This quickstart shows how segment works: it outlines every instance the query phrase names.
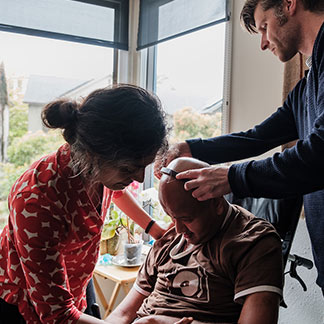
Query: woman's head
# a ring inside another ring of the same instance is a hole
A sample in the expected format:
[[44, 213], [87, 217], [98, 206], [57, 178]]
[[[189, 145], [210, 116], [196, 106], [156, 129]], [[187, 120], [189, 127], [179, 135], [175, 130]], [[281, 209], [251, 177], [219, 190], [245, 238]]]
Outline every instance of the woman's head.
[[[42, 112], [42, 118], [45, 125], [50, 128], [62, 128], [65, 140], [70, 144], [74, 167], [79, 172], [81, 171], [88, 180], [102, 182], [112, 189], [119, 189], [133, 180], [142, 181], [142, 174], [146, 165], [152, 162], [157, 151], [166, 147], [167, 143], [166, 138], [167, 134], [166, 119], [159, 100], [156, 96], [141, 88], [129, 85], [120, 85], [97, 90], [87, 96], [80, 104], [66, 99], [61, 99], [48, 104]], [[119, 187], [113, 187], [109, 179], [113, 177], [120, 178]], [[118, 170], [119, 175], [115, 174]], [[106, 180], [102, 181], [104, 176]]]

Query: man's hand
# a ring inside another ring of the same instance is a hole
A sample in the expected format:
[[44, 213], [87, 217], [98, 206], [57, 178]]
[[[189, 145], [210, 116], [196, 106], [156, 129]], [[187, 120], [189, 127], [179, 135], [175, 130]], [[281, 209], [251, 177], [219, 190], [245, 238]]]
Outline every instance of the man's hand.
[[195, 198], [200, 201], [208, 200], [208, 199], [220, 197], [231, 192], [231, 189], [228, 180], [228, 173], [229, 167], [224, 167], [213, 166], [205, 168], [200, 169], [188, 170], [180, 173], [175, 177], [178, 179], [190, 179], [184, 185], [185, 190], [193, 190], [192, 195]]
[[180, 142], [170, 146], [169, 150], [164, 154], [160, 154], [156, 156], [154, 164], [154, 175], [159, 179], [161, 178], [161, 174], [160, 172], [161, 168], [166, 166], [173, 160], [178, 157], [192, 157], [192, 156], [189, 145], [185, 142]]

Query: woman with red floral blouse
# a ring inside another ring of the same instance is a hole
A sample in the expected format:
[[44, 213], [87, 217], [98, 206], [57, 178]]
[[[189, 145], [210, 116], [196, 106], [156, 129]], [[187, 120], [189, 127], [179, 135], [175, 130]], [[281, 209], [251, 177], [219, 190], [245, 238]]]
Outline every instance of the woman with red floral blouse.
[[143, 89], [128, 85], [120, 85], [115, 87], [97, 90], [93, 92], [80, 103], [64, 99], [57, 100], [44, 107], [42, 118], [45, 125], [50, 128], [60, 128], [67, 143], [62, 146], [54, 153], [50, 154], [35, 162], [28, 169], [14, 184], [8, 198], [10, 213], [8, 223], [0, 237], [0, 323], [74, 323], [81, 324], [102, 323], [102, 321], [83, 313], [87, 306], [85, 292], [95, 267], [99, 251], [100, 235], [109, 204], [113, 202], [143, 228], [150, 227], [150, 234], [157, 239], [164, 232], [156, 223], [152, 223], [150, 218], [125, 189], [133, 180], [143, 183], [145, 167], [152, 162], [158, 150], [163, 149], [166, 145], [166, 123], [159, 99]]

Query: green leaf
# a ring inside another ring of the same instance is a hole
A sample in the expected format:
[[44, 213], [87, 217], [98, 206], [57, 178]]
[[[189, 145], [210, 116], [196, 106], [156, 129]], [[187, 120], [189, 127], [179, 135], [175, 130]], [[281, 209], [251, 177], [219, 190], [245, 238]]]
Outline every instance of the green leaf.
[[103, 231], [102, 232], [101, 239], [104, 240], [109, 239], [115, 236], [116, 234], [116, 230], [114, 228], [108, 227], [104, 227]]

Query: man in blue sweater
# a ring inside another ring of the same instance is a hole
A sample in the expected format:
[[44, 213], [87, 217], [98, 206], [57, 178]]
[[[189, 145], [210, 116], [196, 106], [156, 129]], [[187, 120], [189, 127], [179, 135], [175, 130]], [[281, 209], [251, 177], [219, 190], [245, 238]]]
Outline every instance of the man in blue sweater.
[[245, 132], [235, 133], [208, 139], [194, 139], [174, 145], [163, 159], [165, 163], [156, 163], [155, 175], [158, 175], [160, 166], [179, 156], [192, 156], [212, 164], [234, 161], [258, 155], [289, 141], [298, 140], [295, 146], [266, 159], [233, 164], [229, 167], [215, 166], [198, 170], [185, 171], [177, 175], [178, 179], [192, 179], [184, 184], [186, 190], [193, 190], [193, 196], [202, 201], [232, 192], [239, 197], [256, 197], [281, 198], [300, 194], [304, 195], [304, 205], [307, 225], [311, 240], [315, 264], [318, 271], [317, 284], [321, 287], [324, 295], [324, 154], [324, 0], [247, 0], [241, 12], [241, 19], [246, 29], [251, 33], [260, 33], [262, 50], [270, 49], [283, 63], [289, 60], [298, 52], [308, 56], [309, 73], [297, 84], [281, 107], [261, 124]]

